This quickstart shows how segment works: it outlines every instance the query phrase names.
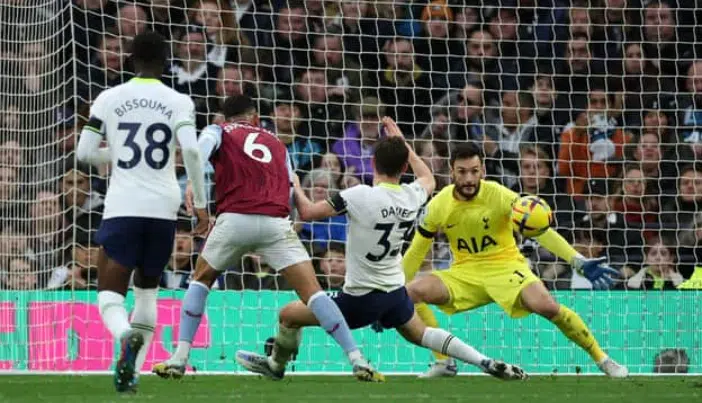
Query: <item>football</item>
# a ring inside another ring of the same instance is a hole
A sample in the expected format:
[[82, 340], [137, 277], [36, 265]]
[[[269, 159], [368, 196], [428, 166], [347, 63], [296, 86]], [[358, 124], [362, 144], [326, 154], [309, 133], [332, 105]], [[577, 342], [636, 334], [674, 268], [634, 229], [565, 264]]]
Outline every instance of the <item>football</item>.
[[549, 205], [542, 199], [536, 196], [528, 195], [519, 198], [514, 204], [512, 208], [512, 222], [514, 231], [527, 238], [539, 236], [549, 229], [553, 223], [553, 214]]

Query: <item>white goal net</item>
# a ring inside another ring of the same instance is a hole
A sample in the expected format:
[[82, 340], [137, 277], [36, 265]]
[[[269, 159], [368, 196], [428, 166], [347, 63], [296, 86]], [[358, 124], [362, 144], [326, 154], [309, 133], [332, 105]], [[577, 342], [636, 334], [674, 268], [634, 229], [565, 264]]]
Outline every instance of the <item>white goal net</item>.
[[[593, 291], [591, 284], [534, 242], [522, 242], [533, 269], [559, 301], [579, 312], [606, 351], [637, 375], [657, 372], [702, 373], [702, 293], [702, 176], [702, 45], [699, 41], [702, 2], [691, 0], [420, 0], [307, 0], [3, 0], [0, 9], [0, 371], [108, 371], [117, 351], [96, 310], [96, 237], [110, 170], [76, 163], [74, 149], [91, 104], [102, 90], [131, 80], [130, 39], [148, 29], [159, 31], [171, 44], [171, 57], [162, 80], [195, 100], [198, 128], [221, 121], [220, 108], [226, 96], [246, 94], [257, 100], [263, 124], [286, 143], [292, 162], [312, 200], [320, 200], [359, 183], [372, 184], [371, 148], [383, 132], [379, 117], [391, 115], [435, 174], [439, 190], [450, 183], [449, 157], [454, 144], [474, 141], [485, 153], [486, 176], [520, 193], [539, 195], [552, 206], [558, 230], [586, 257], [604, 256], [622, 275], [609, 290]], [[236, 349], [260, 350], [275, 331], [277, 311], [294, 296], [288, 285], [253, 254], [218, 279], [190, 359], [196, 371], [223, 372], [241, 371], [232, 359]], [[588, 356], [543, 318], [512, 319], [495, 304], [449, 317], [436, 310], [440, 325], [491, 356], [520, 364], [530, 373], [597, 373]], [[145, 368], [168, 357], [176, 345], [181, 300], [201, 244], [189, 237], [190, 219], [184, 215], [178, 226], [178, 236], [161, 285], [157, 328]], [[345, 217], [294, 226], [310, 251], [321, 283], [332, 291], [343, 286]], [[381, 371], [403, 373], [422, 372], [432, 358], [429, 352], [410, 345], [393, 332], [354, 331], [363, 351]], [[292, 371], [334, 373], [348, 371], [342, 352], [324, 332], [307, 330]], [[422, 271], [449, 269], [451, 258], [446, 240], [439, 235]], [[181, 162], [177, 174], [183, 190], [187, 179]], [[208, 171], [210, 190], [217, 185]]]

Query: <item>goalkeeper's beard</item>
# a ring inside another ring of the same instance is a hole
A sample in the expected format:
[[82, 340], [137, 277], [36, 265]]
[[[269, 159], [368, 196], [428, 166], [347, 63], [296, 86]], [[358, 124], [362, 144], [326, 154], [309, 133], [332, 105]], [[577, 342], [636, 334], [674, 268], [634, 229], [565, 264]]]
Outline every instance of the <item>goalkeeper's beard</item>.
[[475, 197], [478, 193], [480, 189], [480, 181], [475, 184], [469, 183], [464, 184], [460, 184], [456, 183], [455, 188], [458, 194], [463, 198], [467, 200], [470, 200]]

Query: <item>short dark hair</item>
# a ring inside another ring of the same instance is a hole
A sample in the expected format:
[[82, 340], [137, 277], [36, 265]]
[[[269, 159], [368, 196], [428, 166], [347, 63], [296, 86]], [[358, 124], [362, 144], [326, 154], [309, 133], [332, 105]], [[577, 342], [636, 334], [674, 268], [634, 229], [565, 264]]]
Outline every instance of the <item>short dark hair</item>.
[[409, 153], [405, 140], [399, 137], [385, 137], [377, 141], [374, 150], [375, 168], [377, 173], [393, 177], [397, 177], [401, 175], [404, 168], [408, 161]]
[[226, 120], [235, 116], [243, 115], [247, 113], [255, 112], [257, 110], [256, 106], [254, 102], [249, 96], [245, 95], [238, 95], [227, 97], [224, 103], [222, 108], [222, 112]]
[[450, 154], [450, 164], [452, 168], [457, 160], [469, 159], [477, 156], [482, 163], [483, 159], [483, 154], [480, 148], [473, 142], [461, 142], [463, 143], [458, 143], [451, 149]]
[[146, 31], [135, 36], [132, 42], [131, 48], [132, 52], [132, 59], [135, 64], [145, 67], [152, 67], [165, 66], [168, 55], [168, 47], [163, 36], [157, 32], [151, 31]]

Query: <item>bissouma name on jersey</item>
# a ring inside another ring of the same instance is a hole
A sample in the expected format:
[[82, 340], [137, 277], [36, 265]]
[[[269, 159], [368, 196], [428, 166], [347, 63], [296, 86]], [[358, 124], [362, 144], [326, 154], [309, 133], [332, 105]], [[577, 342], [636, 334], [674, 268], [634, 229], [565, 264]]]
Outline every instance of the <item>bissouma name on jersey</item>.
[[119, 117], [121, 117], [127, 113], [133, 110], [140, 109], [150, 109], [160, 113], [169, 119], [171, 119], [173, 111], [171, 109], [167, 109], [168, 107], [162, 103], [158, 101], [146, 98], [142, 98], [136, 99], [127, 100], [123, 103], [114, 110], [114, 113]]
[[407, 218], [412, 217], [415, 211], [404, 208], [400, 206], [388, 206], [381, 209], [381, 214], [383, 218], [385, 218], [393, 216], [401, 218]]

